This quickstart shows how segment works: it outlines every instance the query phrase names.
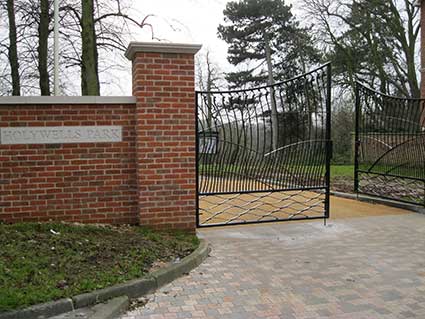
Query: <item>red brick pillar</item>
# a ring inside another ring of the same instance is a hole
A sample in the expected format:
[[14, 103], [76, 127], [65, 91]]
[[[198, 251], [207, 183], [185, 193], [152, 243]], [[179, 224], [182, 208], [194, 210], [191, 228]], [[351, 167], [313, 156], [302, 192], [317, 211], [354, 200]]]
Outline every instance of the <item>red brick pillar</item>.
[[137, 99], [136, 107], [137, 155], [137, 166], [139, 197], [139, 208], [140, 224], [159, 229], [182, 229], [194, 231], [196, 227], [196, 189], [195, 152], [196, 136], [195, 131], [194, 56], [202, 46], [198, 45], [159, 43], [131, 43], [126, 53], [127, 58], [132, 61], [133, 69], [133, 94]]

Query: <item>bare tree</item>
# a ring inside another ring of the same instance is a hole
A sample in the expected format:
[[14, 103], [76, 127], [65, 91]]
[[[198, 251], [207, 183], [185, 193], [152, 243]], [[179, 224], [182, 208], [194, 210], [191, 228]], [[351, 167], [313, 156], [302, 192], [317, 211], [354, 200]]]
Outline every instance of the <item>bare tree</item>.
[[94, 0], [82, 0], [81, 29], [82, 48], [81, 69], [81, 85], [82, 95], [100, 95], [100, 88], [98, 68], [98, 50], [95, 26], [94, 9]]
[[[63, 57], [68, 68], [81, 67], [81, 86], [83, 95], [100, 95], [100, 84], [99, 74], [104, 70], [109, 70], [113, 67], [118, 67], [117, 62], [112, 59], [105, 58], [114, 54], [114, 52], [124, 52], [127, 47], [127, 38], [133, 28], [150, 28], [153, 37], [153, 26], [147, 21], [152, 15], [145, 15], [140, 21], [130, 15], [131, 8], [122, 0], [111, 0], [107, 1], [89, 0], [68, 0], [66, 4], [62, 6], [63, 17], [62, 21], [63, 39], [67, 42]], [[81, 48], [83, 54], [79, 54]]]
[[[101, 80], [100, 76], [103, 72], [109, 76], [103, 78], [106, 84], [113, 83], [114, 70], [121, 69], [127, 63], [121, 53], [126, 50], [131, 32], [135, 29], [150, 28], [153, 37], [153, 27], [148, 21], [151, 15], [146, 15], [139, 19], [132, 16], [130, 2], [126, 0], [109, 0], [105, 1], [91, 0], [62, 0], [60, 10], [60, 46], [61, 90], [66, 94], [100, 95]], [[0, 0], [1, 12], [0, 28], [7, 29], [7, 37], [0, 38], [0, 76], [2, 80], [2, 95], [15, 94], [35, 95], [34, 94], [50, 95], [51, 91], [53, 66], [53, 11], [52, 0]], [[81, 79], [81, 94], [75, 85], [75, 79], [78, 75]]]
[[328, 52], [328, 57], [334, 61], [334, 70], [340, 75], [339, 84], [353, 88], [355, 80], [361, 80], [372, 86], [378, 86], [382, 92], [407, 96], [420, 97], [419, 84], [416, 66], [417, 52], [417, 42], [420, 30], [418, 8], [415, 7], [413, 0], [304, 0], [304, 8], [310, 19], [316, 23], [317, 38], [321, 40], [322, 49]]
[[7, 0], [6, 5], [8, 14], [9, 34], [8, 57], [10, 66], [12, 82], [12, 95], [16, 96], [20, 95], [21, 88], [20, 84], [19, 63], [18, 59], [17, 36], [17, 32], [15, 10], [15, 0]]
[[212, 58], [212, 54], [208, 48], [205, 53], [197, 56], [196, 65], [197, 67], [196, 84], [199, 90], [207, 92], [207, 117], [207, 127], [211, 129], [212, 123], [212, 95], [209, 93], [214, 90], [218, 90], [222, 86], [224, 77], [216, 63], [215, 64]]

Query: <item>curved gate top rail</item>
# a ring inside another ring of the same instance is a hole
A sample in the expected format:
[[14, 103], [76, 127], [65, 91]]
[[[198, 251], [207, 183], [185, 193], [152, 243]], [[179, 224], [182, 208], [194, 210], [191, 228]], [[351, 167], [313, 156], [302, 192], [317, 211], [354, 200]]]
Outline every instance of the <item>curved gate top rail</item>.
[[425, 99], [413, 99], [395, 97], [380, 93], [357, 82], [356, 95], [356, 118], [355, 171], [355, 188], [357, 192], [420, 205], [425, 205]]
[[207, 226], [276, 221], [309, 218], [327, 218], [329, 214], [329, 166], [331, 154], [330, 131], [331, 65], [327, 64], [315, 70], [276, 84], [249, 89], [228, 91], [196, 92], [197, 118], [198, 226]]

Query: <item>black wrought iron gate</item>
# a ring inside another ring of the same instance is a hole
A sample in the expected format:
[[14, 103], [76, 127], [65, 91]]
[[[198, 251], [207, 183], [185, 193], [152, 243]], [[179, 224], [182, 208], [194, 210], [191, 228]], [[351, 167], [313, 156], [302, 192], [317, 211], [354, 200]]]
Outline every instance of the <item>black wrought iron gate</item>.
[[382, 94], [357, 83], [356, 96], [356, 131], [355, 170], [355, 190], [360, 193], [421, 205], [425, 205], [425, 100], [396, 98]]
[[330, 134], [331, 66], [327, 64], [311, 72], [272, 86], [267, 86], [244, 90], [196, 93], [197, 113], [197, 227], [323, 218], [329, 218], [329, 196], [331, 148]]

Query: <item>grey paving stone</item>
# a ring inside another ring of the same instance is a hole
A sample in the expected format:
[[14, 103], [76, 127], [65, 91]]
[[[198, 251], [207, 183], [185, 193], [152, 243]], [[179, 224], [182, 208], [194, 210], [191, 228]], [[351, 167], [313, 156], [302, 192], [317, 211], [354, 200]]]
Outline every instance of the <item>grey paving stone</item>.
[[[212, 244], [211, 256], [198, 268], [185, 277], [179, 279], [151, 296], [148, 305], [123, 315], [120, 319], [209, 318], [213, 319], [244, 318], [325, 319], [372, 319], [425, 318], [425, 254], [425, 215], [408, 214], [396, 216], [372, 217], [332, 221], [332, 227], [324, 227], [321, 222], [291, 223], [203, 230], [198, 233]], [[173, 312], [172, 305], [178, 306], [183, 310], [179, 313]], [[163, 291], [171, 292], [164, 295]]]

